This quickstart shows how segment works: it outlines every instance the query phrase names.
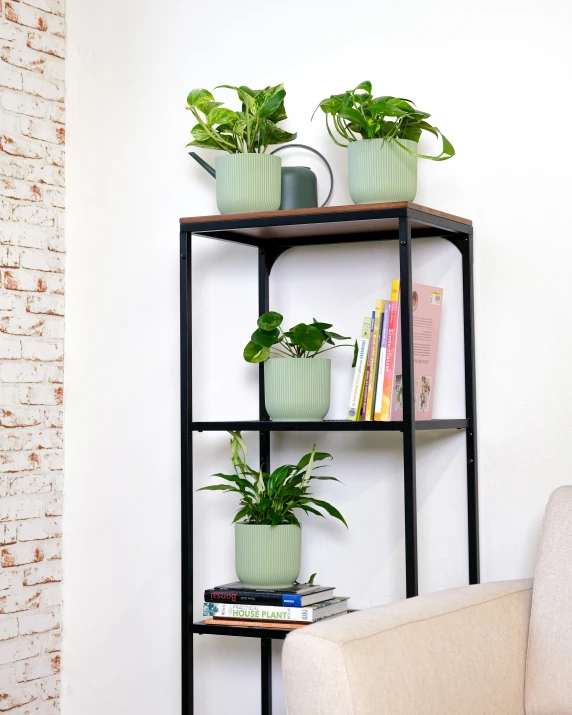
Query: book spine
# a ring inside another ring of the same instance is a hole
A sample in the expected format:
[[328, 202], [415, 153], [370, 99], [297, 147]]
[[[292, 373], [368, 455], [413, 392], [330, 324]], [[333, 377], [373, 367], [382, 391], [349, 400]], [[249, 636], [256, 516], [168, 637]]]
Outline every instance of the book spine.
[[391, 313], [388, 334], [387, 348], [383, 388], [382, 400], [381, 421], [389, 421], [391, 406], [391, 396], [395, 358], [395, 345], [399, 315], [399, 280], [393, 280], [391, 292]]
[[254, 592], [206, 590], [204, 594], [204, 599], [206, 602], [223, 603], [244, 603], [256, 605], [283, 606], [287, 605], [289, 606], [302, 607], [302, 597], [299, 595], [284, 595], [280, 593], [258, 593]]
[[363, 323], [362, 330], [358, 344], [358, 355], [356, 365], [354, 369], [354, 374], [351, 391], [348, 412], [348, 420], [357, 421], [359, 417], [359, 410], [361, 397], [363, 390], [363, 386], [367, 357], [367, 350], [370, 334], [371, 318], [366, 318]]
[[388, 332], [391, 312], [391, 304], [388, 302], [385, 306], [383, 316], [383, 322], [381, 334], [379, 358], [378, 359], [378, 367], [376, 393], [374, 411], [374, 421], [381, 421], [382, 400], [384, 377], [387, 349]]
[[383, 302], [380, 298], [376, 300], [375, 322], [373, 336], [373, 344], [371, 348], [371, 361], [370, 378], [368, 388], [365, 420], [369, 421], [373, 420], [374, 410], [375, 391], [377, 380], [377, 368], [379, 353], [381, 324], [383, 317]]
[[376, 319], [376, 311], [372, 312], [371, 320], [370, 337], [368, 347], [368, 355], [364, 385], [363, 397], [361, 411], [361, 421], [367, 421], [367, 404], [369, 392], [371, 384], [371, 371], [374, 346], [375, 325]]
[[203, 615], [207, 617], [248, 620], [253, 619], [262, 620], [285, 621], [312, 622], [314, 619], [314, 610], [312, 607], [302, 608], [257, 605], [251, 604], [241, 604], [217, 603], [207, 602], [204, 604]]

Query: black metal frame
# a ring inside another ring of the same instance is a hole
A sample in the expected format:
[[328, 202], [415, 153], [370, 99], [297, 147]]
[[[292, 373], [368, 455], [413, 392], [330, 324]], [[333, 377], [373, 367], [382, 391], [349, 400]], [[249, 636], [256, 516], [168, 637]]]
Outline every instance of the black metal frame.
[[[193, 432], [236, 429], [260, 432], [260, 456], [266, 470], [270, 470], [270, 432], [275, 431], [403, 431], [406, 588], [407, 598], [418, 595], [418, 583], [415, 435], [417, 430], [438, 429], [466, 429], [469, 584], [479, 583], [479, 535], [473, 282], [473, 234], [471, 226], [410, 207], [330, 212], [326, 209], [315, 214], [290, 214], [211, 221], [201, 220], [181, 224], [181, 434], [182, 642], [182, 714], [193, 714], [193, 634], [209, 634], [261, 638], [261, 715], [272, 715], [272, 640], [285, 639], [287, 631], [210, 625], [200, 622], [193, 623], [193, 535], [192, 442]], [[289, 248], [295, 246], [364, 241], [399, 240], [401, 295], [401, 322], [404, 387], [404, 422], [353, 422], [338, 420], [319, 422], [282, 423], [270, 421], [265, 410], [263, 368], [261, 363], [259, 378], [259, 421], [194, 422], [192, 418], [192, 348], [191, 239], [193, 233], [258, 247], [259, 315], [269, 310], [269, 277], [274, 261]], [[466, 418], [415, 423], [413, 367], [411, 286], [412, 282], [411, 243], [413, 239], [438, 236], [448, 239], [460, 250], [462, 259]], [[292, 225], [341, 223], [397, 217], [399, 229], [353, 234], [349, 233], [270, 239], [233, 232], [240, 229]]]

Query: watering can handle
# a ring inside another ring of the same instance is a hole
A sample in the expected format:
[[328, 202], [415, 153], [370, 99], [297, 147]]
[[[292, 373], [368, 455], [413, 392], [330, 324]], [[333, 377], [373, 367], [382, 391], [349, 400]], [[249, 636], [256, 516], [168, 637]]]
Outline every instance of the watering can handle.
[[330, 190], [326, 199], [320, 207], [324, 207], [329, 201], [332, 195], [334, 186], [334, 178], [332, 169], [329, 163], [323, 155], [315, 149], [309, 146], [301, 144], [287, 144], [279, 147], [270, 153], [275, 154], [285, 149], [292, 148], [301, 148], [314, 153], [321, 159], [326, 166], [330, 177]]

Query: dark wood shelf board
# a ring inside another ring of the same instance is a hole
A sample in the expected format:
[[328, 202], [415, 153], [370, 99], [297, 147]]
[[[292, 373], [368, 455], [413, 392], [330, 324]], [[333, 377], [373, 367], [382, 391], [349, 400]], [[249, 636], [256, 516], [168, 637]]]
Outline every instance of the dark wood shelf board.
[[203, 621], [198, 621], [192, 624], [191, 631], [194, 634], [204, 634], [252, 638], [280, 640], [284, 640], [293, 629], [279, 629], [242, 626], [234, 626], [207, 624]]
[[[343, 431], [358, 432], [401, 432], [403, 428], [403, 422], [357, 422], [346, 420], [330, 420], [306, 422], [262, 421], [253, 420], [249, 421], [232, 420], [228, 421], [196, 421], [191, 423], [192, 431], [200, 432], [207, 431], [226, 431], [231, 430], [267, 432], [274, 431], [334, 431], [339, 432]], [[469, 426], [469, 419], [434, 419], [425, 421], [416, 421], [416, 427], [417, 431], [463, 429]]]
[[472, 222], [467, 219], [409, 202], [393, 202], [395, 203], [337, 206], [320, 208], [210, 216], [188, 217], [180, 220], [182, 230], [192, 233], [206, 233], [215, 238], [251, 245], [264, 245], [267, 241], [303, 245], [309, 243], [327, 243], [327, 238], [338, 236], [337, 242], [372, 240], [373, 235], [390, 239], [398, 238], [398, 217], [407, 216], [411, 217], [412, 237], [446, 234], [451, 235], [472, 233]]

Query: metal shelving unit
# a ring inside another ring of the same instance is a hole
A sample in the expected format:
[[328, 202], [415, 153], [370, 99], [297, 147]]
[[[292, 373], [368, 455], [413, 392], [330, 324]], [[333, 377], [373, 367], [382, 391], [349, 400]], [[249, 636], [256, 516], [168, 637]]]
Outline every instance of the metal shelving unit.
[[[181, 436], [182, 622], [182, 714], [193, 714], [193, 638], [195, 634], [210, 634], [261, 639], [261, 714], [272, 714], [271, 668], [272, 662], [271, 640], [284, 639], [288, 632], [262, 628], [207, 625], [203, 621], [193, 622], [193, 487], [193, 432], [239, 430], [259, 432], [261, 461], [270, 472], [271, 433], [275, 431], [358, 431], [375, 432], [398, 431], [403, 433], [406, 587], [406, 597], [417, 596], [418, 584], [415, 434], [417, 430], [441, 430], [464, 429], [466, 434], [469, 584], [479, 583], [479, 535], [473, 296], [473, 229], [470, 221], [411, 203], [394, 203], [189, 218], [180, 219], [181, 333]], [[341, 420], [327, 420], [323, 422], [274, 422], [269, 420], [264, 403], [264, 365], [259, 366], [259, 421], [194, 422], [192, 416], [192, 330], [191, 262], [193, 234], [252, 246], [258, 253], [258, 314], [269, 311], [269, 277], [274, 261], [290, 247], [370, 241], [397, 241], [399, 247], [401, 294], [401, 324], [403, 367], [404, 417], [403, 422], [353, 422]], [[462, 419], [450, 419], [415, 422], [414, 415], [411, 285], [411, 241], [440, 236], [459, 248], [462, 259], [466, 417]]]

